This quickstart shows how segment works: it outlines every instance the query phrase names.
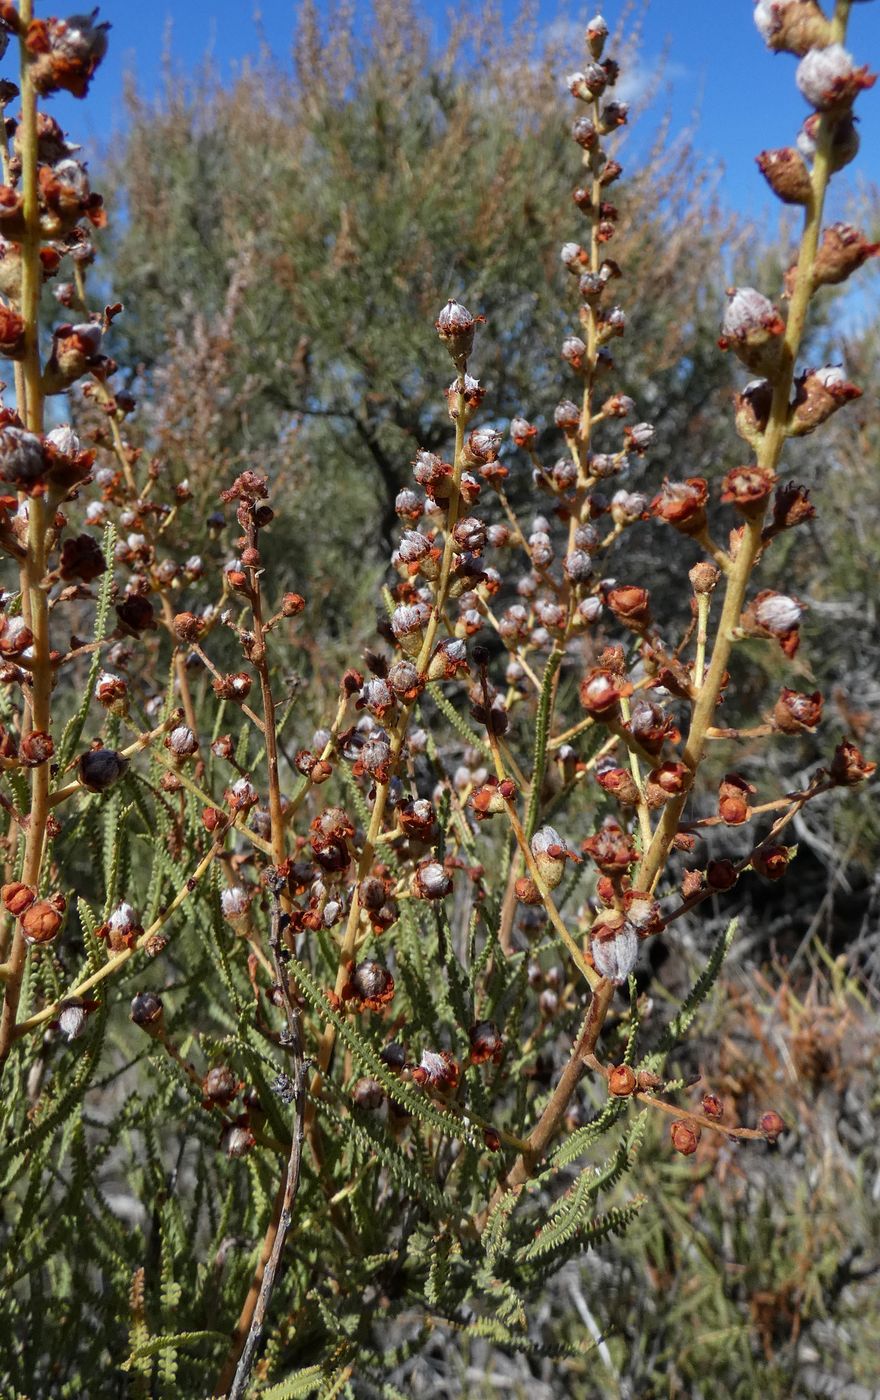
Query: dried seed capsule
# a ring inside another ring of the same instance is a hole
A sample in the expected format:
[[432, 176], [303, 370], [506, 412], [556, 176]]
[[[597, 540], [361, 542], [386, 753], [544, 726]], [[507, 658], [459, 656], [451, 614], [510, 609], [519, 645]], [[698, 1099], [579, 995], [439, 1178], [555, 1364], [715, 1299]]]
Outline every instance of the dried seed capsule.
[[451, 1092], [456, 1088], [460, 1077], [460, 1067], [450, 1052], [425, 1050], [418, 1065], [412, 1072], [413, 1081], [423, 1087], [427, 1087], [443, 1093]]
[[772, 718], [773, 726], [782, 733], [793, 734], [814, 731], [822, 718], [823, 698], [820, 691], [811, 694], [801, 693], [784, 687], [774, 708]]
[[34, 902], [36, 898], [36, 892], [26, 884], [17, 881], [2, 885], [0, 892], [6, 910], [15, 917], [20, 917]]
[[633, 1094], [637, 1088], [637, 1077], [631, 1066], [627, 1064], [616, 1065], [612, 1070], [608, 1079], [609, 1092], [616, 1097], [627, 1097]]
[[52, 941], [60, 931], [66, 902], [62, 896], [56, 895], [48, 899], [31, 902], [20, 916], [20, 924], [25, 941], [32, 945], [41, 945]]
[[818, 369], [807, 370], [795, 381], [795, 394], [790, 413], [789, 430], [793, 436], [801, 436], [810, 433], [846, 403], [861, 397], [861, 390], [847, 381], [842, 368], [838, 366], [826, 366]]
[[470, 1044], [470, 1060], [472, 1064], [481, 1064], [490, 1060], [496, 1064], [500, 1062], [503, 1045], [503, 1040], [497, 1025], [491, 1021], [480, 1021], [471, 1026], [468, 1032]]
[[447, 347], [454, 362], [459, 369], [463, 369], [473, 346], [476, 325], [485, 318], [481, 316], [475, 317], [460, 303], [450, 298], [436, 320], [435, 325], [440, 339]]
[[737, 773], [728, 773], [722, 781], [719, 788], [718, 814], [723, 822], [728, 825], [740, 825], [748, 821], [751, 811], [748, 798], [755, 794], [756, 788]]
[[131, 1003], [130, 1017], [133, 1022], [153, 1036], [160, 1035], [163, 1027], [163, 1004], [159, 996], [152, 992], [148, 991], [136, 994]]
[[377, 962], [368, 959], [350, 968], [348, 978], [341, 992], [342, 1000], [351, 1003], [359, 1009], [379, 1011], [393, 1000], [395, 989], [394, 979], [389, 971]]
[[598, 60], [601, 56], [609, 31], [607, 23], [601, 14], [597, 14], [587, 25], [585, 33], [585, 41], [594, 59]]
[[25, 491], [36, 485], [46, 473], [48, 466], [43, 444], [38, 436], [15, 426], [0, 427], [0, 480], [14, 485]]
[[867, 66], [857, 67], [851, 55], [837, 42], [821, 48], [811, 48], [801, 60], [796, 73], [796, 83], [803, 96], [820, 112], [835, 108], [850, 107], [860, 92], [873, 86], [877, 76], [869, 72]]
[[763, 515], [767, 500], [777, 481], [776, 475], [768, 468], [753, 464], [731, 469], [723, 479], [721, 500], [725, 503], [731, 503], [748, 519], [753, 519]]
[[854, 785], [870, 777], [876, 770], [876, 763], [866, 761], [857, 746], [848, 740], [843, 740], [836, 748], [829, 771], [830, 778], [835, 785], [846, 786]]
[[530, 843], [531, 851], [542, 879], [549, 889], [556, 888], [563, 878], [566, 860], [570, 859], [575, 861], [579, 859], [562, 839], [557, 831], [552, 826], [543, 826], [533, 836]]
[[790, 853], [786, 847], [779, 845], [763, 845], [758, 847], [752, 852], [751, 863], [753, 870], [758, 874], [769, 881], [775, 881], [784, 877], [787, 871], [790, 860]]
[[[880, 243], [871, 243], [861, 231], [851, 224], [838, 222], [824, 229], [813, 267], [813, 286], [838, 285], [846, 280], [867, 261], [880, 253]], [[786, 278], [787, 291], [792, 287], [791, 277]]]
[[185, 725], [181, 725], [172, 730], [166, 737], [165, 745], [175, 758], [184, 759], [193, 755], [198, 751], [198, 741], [192, 730]]
[[441, 863], [436, 861], [428, 860], [418, 865], [411, 881], [411, 890], [416, 897], [428, 900], [442, 899], [449, 894], [452, 888], [452, 881]]
[[245, 1123], [237, 1123], [226, 1126], [221, 1135], [220, 1144], [222, 1149], [229, 1158], [239, 1158], [244, 1156], [253, 1148], [256, 1140], [250, 1130]]
[[782, 348], [785, 325], [777, 310], [769, 300], [753, 288], [745, 287], [727, 290], [729, 300], [722, 323], [722, 334], [717, 343], [722, 350], [732, 349], [749, 370], [766, 377], [772, 377], [777, 368]]
[[786, 204], [807, 205], [812, 197], [812, 181], [801, 152], [792, 146], [778, 149], [762, 151], [756, 159], [760, 170], [770, 187], [780, 200]]
[[58, 1028], [69, 1042], [79, 1038], [85, 1030], [87, 1021], [88, 1010], [97, 1003], [85, 1003], [80, 997], [67, 999], [61, 1004], [57, 1022]]
[[600, 920], [591, 931], [590, 949], [595, 967], [601, 976], [619, 985], [626, 981], [637, 961], [639, 941], [637, 933], [632, 924], [621, 916], [620, 920], [611, 921], [610, 914], [617, 911], [610, 911], [609, 915]]
[[369, 1077], [363, 1077], [356, 1082], [352, 1094], [352, 1101], [358, 1108], [369, 1111], [374, 1111], [380, 1108], [385, 1099], [385, 1092], [381, 1082]]
[[202, 1079], [202, 1091], [204, 1099], [210, 1104], [225, 1106], [232, 1102], [239, 1090], [239, 1085], [237, 1077], [232, 1069], [224, 1065], [213, 1066]]
[[678, 1119], [673, 1122], [670, 1129], [670, 1134], [673, 1147], [679, 1153], [686, 1156], [695, 1153], [701, 1137], [701, 1129], [696, 1123], [686, 1119]]

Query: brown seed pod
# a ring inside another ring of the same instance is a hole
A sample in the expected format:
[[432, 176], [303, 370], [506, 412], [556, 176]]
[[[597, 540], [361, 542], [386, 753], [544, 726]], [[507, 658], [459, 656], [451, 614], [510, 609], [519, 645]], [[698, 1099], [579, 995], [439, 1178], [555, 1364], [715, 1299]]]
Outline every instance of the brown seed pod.
[[29, 904], [20, 917], [21, 928], [26, 942], [32, 945], [41, 945], [52, 941], [60, 931], [66, 902], [62, 896], [56, 895], [48, 899], [38, 900]]

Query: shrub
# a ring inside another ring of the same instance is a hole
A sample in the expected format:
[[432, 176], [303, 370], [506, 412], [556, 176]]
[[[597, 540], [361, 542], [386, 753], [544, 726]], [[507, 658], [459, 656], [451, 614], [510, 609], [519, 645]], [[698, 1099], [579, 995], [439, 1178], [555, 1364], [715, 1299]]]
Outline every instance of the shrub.
[[[0, 19], [21, 50], [21, 104], [1, 199], [4, 351], [14, 364], [16, 399], [0, 422], [5, 551], [18, 575], [2, 613], [3, 807], [7, 817], [3, 979], [4, 1386], [15, 1394], [133, 1394], [400, 1395], [397, 1383], [436, 1330], [505, 1355], [551, 1359], [584, 1395], [592, 1362], [616, 1366], [589, 1306], [638, 1349], [639, 1330], [598, 1299], [578, 1302], [579, 1328], [553, 1289], [588, 1249], [621, 1263], [615, 1238], [639, 1220], [617, 1297], [636, 1297], [667, 1255], [667, 1220], [694, 1204], [691, 1172], [720, 1175], [705, 1194], [707, 1229], [728, 1208], [719, 1165], [732, 1144], [759, 1167], [808, 1123], [804, 1095], [778, 1096], [759, 1065], [735, 1077], [728, 1048], [743, 1024], [772, 1047], [779, 1036], [818, 1087], [838, 1072], [843, 1040], [827, 1029], [837, 1010], [857, 1027], [857, 979], [817, 991], [831, 1018], [732, 1002], [698, 1058], [711, 1077], [695, 1097], [692, 1031], [739, 932], [717, 912], [747, 881], [775, 885], [797, 856], [789, 834], [802, 813], [869, 778], [874, 768], [849, 737], [796, 784], [738, 771], [737, 744], [796, 749], [822, 722], [823, 695], [789, 684], [757, 701], [758, 649], [793, 667], [805, 605], [793, 593], [760, 585], [764, 558], [788, 549], [815, 512], [806, 489], [779, 474], [784, 449], [860, 396], [840, 369], [799, 364], [809, 305], [878, 251], [855, 227], [821, 223], [828, 180], [856, 154], [853, 103], [874, 78], [844, 51], [849, 0], [828, 20], [811, 0], [761, 2], [755, 17], [767, 43], [798, 55], [797, 81], [813, 110], [795, 147], [761, 154], [762, 169], [779, 197], [803, 208], [799, 254], [785, 278], [786, 313], [750, 285], [729, 291], [719, 342], [753, 377], [734, 397], [735, 424], [750, 461], [709, 479], [677, 472], [642, 492], [618, 485], [632, 463], [649, 462], [656, 433], [618, 383], [611, 348], [629, 329], [618, 288], [615, 134], [628, 120], [601, 16], [587, 27], [584, 66], [569, 78], [582, 170], [574, 199], [584, 232], [562, 248], [573, 308], [561, 350], [568, 377], [543, 432], [517, 411], [504, 444], [474, 370], [491, 327], [454, 297], [435, 309], [434, 329], [453, 374], [432, 427], [394, 504], [400, 520], [379, 622], [359, 668], [346, 668], [320, 729], [308, 736], [290, 660], [322, 685], [327, 673], [300, 537], [273, 509], [278, 485], [241, 449], [200, 536], [214, 449], [198, 442], [202, 384], [177, 385], [179, 455], [199, 462], [199, 493], [129, 427], [136, 405], [103, 345], [121, 306], [94, 311], [87, 276], [104, 210], [83, 166], [39, 101], [63, 88], [82, 98], [107, 42], [97, 16], [42, 20], [6, 1]], [[744, 1348], [752, 1380], [769, 1389], [778, 1314], [806, 1315], [804, 1278], [835, 1288], [805, 1246], [796, 1286], [777, 1270], [769, 1293], [755, 1271], [743, 1293], [763, 1350]], [[647, 531], [681, 570], [662, 613], [630, 543]], [[732, 1395], [736, 1366], [710, 1339], [676, 1363], [691, 1385], [707, 1357]], [[50, 279], [69, 320], [40, 336], [40, 288]], [[76, 394], [75, 424], [48, 429], [54, 405]], [[733, 1202], [739, 1260], [752, 1216]], [[535, 494], [507, 485], [524, 463]], [[688, 945], [699, 954], [694, 980], [681, 977]], [[323, 514], [304, 517], [320, 544]], [[231, 391], [244, 412], [247, 375]], [[659, 974], [664, 949], [680, 975]]]

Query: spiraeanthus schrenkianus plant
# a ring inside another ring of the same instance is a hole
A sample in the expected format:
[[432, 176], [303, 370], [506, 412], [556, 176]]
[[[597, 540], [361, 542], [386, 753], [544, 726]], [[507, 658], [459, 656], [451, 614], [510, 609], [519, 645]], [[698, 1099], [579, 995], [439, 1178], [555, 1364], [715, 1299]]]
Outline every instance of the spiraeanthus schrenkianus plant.
[[[754, 377], [735, 397], [736, 424], [750, 460], [706, 479], [658, 480], [654, 497], [619, 486], [632, 459], [649, 453], [653, 431], [615, 384], [611, 346], [626, 333], [626, 268], [615, 261], [614, 132], [628, 121], [601, 15], [588, 24], [584, 66], [568, 77], [583, 168], [573, 198], [584, 232], [561, 249], [578, 297], [561, 353], [570, 377], [553, 412], [560, 456], [539, 456], [534, 404], [509, 423], [510, 456], [472, 370], [481, 317], [452, 297], [435, 324], [452, 364], [449, 457], [421, 450], [395, 506], [401, 523], [375, 643], [341, 679], [335, 711], [313, 738], [300, 731], [284, 661], [307, 642], [308, 579], [267, 577], [263, 542], [274, 521], [268, 478], [248, 466], [219, 495], [237, 530], [227, 552], [220, 513], [199, 539], [187, 485], [125, 436], [134, 403], [102, 345], [122, 307], [93, 308], [86, 275], [105, 214], [77, 150], [39, 103], [62, 88], [82, 98], [107, 43], [96, 15], [44, 20], [6, 1], [0, 21], [20, 50], [20, 116], [8, 120], [0, 210], [3, 349], [14, 365], [15, 397], [0, 426], [4, 550], [12, 565], [1, 630], [5, 863], [0, 1061], [4, 1076], [4, 1386], [23, 1394], [118, 1393], [122, 1373], [138, 1394], [398, 1394], [390, 1378], [437, 1326], [577, 1367], [595, 1339], [557, 1346], [531, 1326], [532, 1307], [561, 1268], [653, 1208], [639, 1188], [639, 1153], [652, 1121], [669, 1120], [669, 1150], [692, 1157], [710, 1132], [731, 1142], [778, 1141], [788, 1126], [770, 1103], [754, 1122], [732, 1122], [711, 1086], [696, 1106], [677, 1067], [683, 1042], [737, 935], [735, 920], [717, 937], [694, 984], [664, 1018], [651, 1011], [642, 945], [667, 940], [747, 875], [776, 881], [795, 857], [787, 832], [806, 805], [874, 770], [849, 739], [794, 792], [765, 794], [735, 769], [707, 788], [707, 757], [749, 737], [780, 744], [819, 725], [823, 697], [784, 686], [759, 727], [735, 719], [749, 638], [795, 657], [803, 603], [755, 580], [765, 552], [814, 513], [806, 489], [779, 476], [784, 448], [859, 394], [837, 367], [798, 366], [809, 304], [820, 288], [844, 279], [878, 249], [850, 225], [822, 226], [828, 180], [857, 153], [853, 103], [874, 78], [845, 51], [848, 0], [827, 17], [812, 0], [760, 0], [755, 19], [769, 45], [798, 55], [797, 83], [813, 110], [795, 147], [761, 153], [761, 168], [777, 195], [804, 208], [799, 254], [784, 283], [785, 313], [754, 287], [730, 289], [720, 340]], [[644, 528], [683, 551], [691, 609], [686, 629], [654, 615], [647, 580], [627, 576], [627, 541]], [[526, 462], [542, 509], [529, 521], [514, 509], [504, 484]], [[41, 336], [40, 289], [47, 280], [70, 318]]]

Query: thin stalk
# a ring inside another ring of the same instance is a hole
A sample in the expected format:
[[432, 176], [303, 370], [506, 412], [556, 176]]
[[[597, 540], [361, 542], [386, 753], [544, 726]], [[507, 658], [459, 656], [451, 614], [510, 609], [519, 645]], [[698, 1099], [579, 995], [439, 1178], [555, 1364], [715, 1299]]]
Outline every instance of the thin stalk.
[[[272, 690], [267, 647], [264, 632], [260, 572], [258, 568], [249, 568], [254, 641], [250, 651], [250, 659], [258, 674], [262, 702], [269, 802], [272, 857], [275, 866], [281, 866], [286, 857], [286, 830], [281, 796], [274, 700]], [[252, 522], [248, 527], [248, 542], [251, 549], [257, 549], [257, 528]]]
[[[22, 314], [25, 324], [25, 345], [20, 386], [25, 396], [18, 409], [28, 431], [39, 435], [43, 432], [42, 370], [39, 347], [39, 302], [41, 282], [38, 182], [37, 96], [31, 78], [29, 56], [21, 39], [21, 120], [20, 129], [24, 231], [21, 240], [22, 289]], [[31, 729], [50, 732], [52, 679], [48, 604], [44, 581], [47, 570], [47, 533], [51, 519], [44, 497], [34, 494], [28, 501], [27, 554], [20, 567], [21, 592], [26, 602], [27, 620], [33, 635], [28, 722]], [[36, 890], [40, 886], [49, 811], [50, 766], [47, 762], [30, 771], [30, 805], [21, 880]], [[0, 1074], [13, 1044], [27, 950], [21, 925], [16, 925], [7, 966], [8, 975], [0, 1024]], [[25, 27], [32, 17], [31, 0], [22, 0], [19, 14]]]
[[257, 1347], [262, 1337], [287, 1235], [293, 1222], [293, 1209], [298, 1192], [301, 1168], [306, 1101], [306, 1071], [302, 1039], [300, 1011], [291, 1000], [286, 972], [281, 961], [281, 909], [277, 894], [273, 892], [272, 925], [270, 941], [276, 981], [281, 991], [287, 1025], [284, 1043], [291, 1053], [292, 1067], [291, 1091], [294, 1108], [294, 1124], [287, 1167], [273, 1213], [273, 1224], [264, 1242], [262, 1268], [255, 1277], [235, 1330], [232, 1346], [219, 1383], [222, 1394], [228, 1389], [229, 1400], [243, 1400], [255, 1359]]

